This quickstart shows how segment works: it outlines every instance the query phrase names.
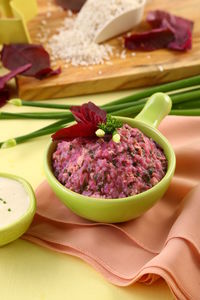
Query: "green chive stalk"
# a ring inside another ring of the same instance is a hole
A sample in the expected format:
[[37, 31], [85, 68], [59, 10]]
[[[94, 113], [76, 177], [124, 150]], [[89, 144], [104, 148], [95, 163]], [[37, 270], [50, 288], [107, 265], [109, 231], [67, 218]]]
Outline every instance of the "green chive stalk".
[[22, 143], [31, 139], [53, 133], [60, 129], [64, 127], [74, 119], [72, 115], [65, 119], [61, 120], [44, 127], [40, 129], [35, 131], [28, 134], [13, 138], [6, 141], [0, 142], [0, 148], [5, 148], [12, 147], [18, 144]]
[[[66, 117], [71, 115], [71, 112], [47, 112], [41, 113], [43, 112], [23, 113], [14, 113], [0, 112], [0, 119], [57, 119], [66, 118]], [[179, 103], [186, 103], [187, 101], [187, 107], [189, 108], [193, 108], [192, 104], [196, 106], [195, 102], [196, 101], [192, 102], [193, 100], [199, 100], [200, 98], [200, 89], [194, 89], [196, 90], [184, 91], [175, 93], [172, 95], [170, 95], [171, 99], [172, 99], [173, 105], [177, 105]], [[102, 106], [107, 112], [108, 113], [112, 113], [116, 111], [118, 112], [118, 110], [121, 116], [124, 112], [126, 114], [130, 108], [131, 111], [133, 109], [133, 113], [139, 111], [145, 104], [147, 100], [147, 98], [145, 99], [141, 99], [133, 103], [127, 102], [115, 105], [110, 105], [110, 103], [106, 106]], [[191, 107], [190, 105], [191, 102]]]
[[[105, 110], [113, 115], [114, 114], [121, 116], [133, 116], [138, 113], [140, 112], [140, 111], [144, 106], [147, 100], [148, 99], [142, 99], [138, 101], [131, 103], [127, 103], [116, 105], [112, 105], [105, 108]], [[173, 106], [178, 105], [180, 102], [183, 106], [185, 102], [186, 104], [187, 102], [188, 108], [194, 108], [194, 106], [200, 108], [197, 103], [199, 103], [200, 95], [200, 89], [196, 90], [183, 92], [171, 95], [170, 96], [172, 100]]]
[[113, 101], [108, 104], [104, 105], [104, 109], [107, 106], [120, 104], [125, 102], [128, 103], [134, 101], [135, 101], [149, 97], [153, 94], [157, 92], [162, 92], [167, 93], [176, 90], [183, 89], [200, 85], [200, 75], [199, 75], [197, 76], [196, 76], [188, 78], [181, 80], [176, 81], [165, 84], [160, 85], [145, 89], [146, 90], [141, 91], [129, 96], [116, 100]]
[[[143, 99], [146, 99], [152, 95], [153, 93], [160, 92], [170, 93], [175, 92], [175, 94], [180, 92], [179, 89], [193, 88], [199, 85], [200, 85], [200, 75], [192, 77], [172, 82], [160, 85], [145, 89], [145, 90], [141, 91], [120, 99], [112, 101], [109, 103], [102, 106], [102, 108], [110, 107], [111, 106], [121, 104], [128, 103], [136, 101]], [[13, 99], [8, 102], [15, 105], [20, 106], [31, 106], [47, 108], [62, 109], [68, 109], [73, 105], [58, 104], [28, 101], [17, 99]]]
[[111, 115], [122, 116], [126, 117], [130, 117], [134, 116], [140, 112], [144, 106], [144, 104], [141, 104], [137, 106], [130, 107], [130, 104], [128, 108], [123, 109], [114, 111], [110, 113]]
[[0, 112], [0, 119], [64, 119], [71, 115], [71, 112], [64, 112], [66, 113], [60, 112], [51, 112], [53, 113], [43, 112], [44, 113], [40, 112], [26, 113], [16, 113]]
[[11, 139], [8, 140], [0, 143], [0, 147], [3, 148], [7, 148], [12, 147], [16, 145], [24, 142], [28, 140], [33, 138], [42, 136], [53, 133], [61, 128], [59, 127], [52, 127], [51, 129], [38, 131], [32, 132], [32, 133], [21, 136]]
[[179, 110], [172, 109], [170, 113], [170, 115], [175, 115], [190, 116], [200, 116], [200, 108], [196, 108], [198, 109], [177, 109]]
[[182, 102], [174, 105], [173, 108], [176, 109], [189, 109], [200, 108], [200, 98], [198, 99], [191, 101], [193, 100], [186, 102]]
[[41, 102], [33, 101], [28, 101], [22, 100], [18, 98], [14, 99], [12, 99], [7, 102], [16, 106], [23, 106], [36, 107], [45, 108], [62, 109], [68, 109], [73, 105], [69, 104], [57, 104]]
[[64, 119], [61, 120], [53, 123], [49, 125], [37, 130], [37, 132], [43, 131], [53, 128], [58, 127], [62, 128], [67, 124], [73, 121], [74, 119], [73, 115], [69, 116], [68, 118]]
[[[196, 89], [196, 90], [189, 91], [178, 93], [180, 94], [175, 94], [170, 96], [172, 100], [174, 106], [175, 105], [180, 103], [184, 103], [187, 102], [188, 104], [195, 100], [198, 101], [200, 98], [200, 89]], [[190, 108], [192, 108], [191, 106]]]

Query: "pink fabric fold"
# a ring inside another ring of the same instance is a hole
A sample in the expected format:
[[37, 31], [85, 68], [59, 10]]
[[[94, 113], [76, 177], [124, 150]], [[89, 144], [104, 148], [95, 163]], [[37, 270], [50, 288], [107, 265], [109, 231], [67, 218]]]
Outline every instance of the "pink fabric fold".
[[179, 117], [169, 116], [162, 123], [159, 129], [168, 139], [174, 148], [177, 159], [177, 165], [175, 175], [167, 192], [159, 202], [142, 216], [129, 222], [118, 224], [111, 224], [95, 223], [79, 217], [73, 213], [58, 200], [47, 183], [43, 182], [36, 191], [37, 201], [37, 212], [30, 228], [23, 238], [32, 242], [59, 252], [76, 256], [86, 261], [99, 271], [112, 283], [121, 286], [126, 286], [138, 281], [145, 284], [151, 284], [161, 276], [167, 283], [176, 299], [200, 300], [200, 184], [200, 117]]

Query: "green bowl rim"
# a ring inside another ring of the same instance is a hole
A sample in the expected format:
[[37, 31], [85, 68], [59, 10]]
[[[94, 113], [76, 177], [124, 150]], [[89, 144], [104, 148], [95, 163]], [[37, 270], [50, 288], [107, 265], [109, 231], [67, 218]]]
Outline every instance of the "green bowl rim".
[[25, 219], [30, 217], [31, 219], [34, 215], [36, 210], [36, 200], [34, 191], [29, 182], [23, 178], [19, 176], [8, 173], [6, 173], [0, 172], [0, 177], [12, 179], [17, 181], [21, 183], [25, 189], [28, 194], [30, 199], [30, 203], [28, 208], [24, 214], [18, 219], [12, 223], [4, 227], [0, 228], [0, 233], [8, 230], [14, 227], [19, 224]]
[[119, 117], [122, 120], [129, 121], [133, 121], [142, 125], [142, 127], [146, 127], [147, 129], [152, 131], [161, 138], [162, 142], [168, 147], [169, 151], [171, 154], [170, 160], [170, 164], [168, 164], [168, 168], [166, 173], [165, 175], [161, 180], [161, 181], [154, 186], [148, 190], [143, 192], [136, 195], [126, 197], [122, 198], [98, 198], [86, 196], [75, 192], [67, 188], [59, 182], [53, 173], [50, 167], [49, 166], [49, 152], [53, 144], [57, 144], [54, 142], [50, 141], [46, 150], [45, 153], [44, 169], [47, 177], [51, 177], [55, 182], [55, 184], [65, 192], [67, 191], [67, 192], [73, 196], [76, 196], [80, 198], [78, 199], [88, 200], [92, 202], [95, 202], [100, 201], [103, 203], [111, 203], [122, 202], [137, 201], [141, 196], [142, 195], [150, 194], [160, 188], [160, 185], [164, 183], [162, 182], [168, 181], [169, 178], [174, 172], [176, 164], [176, 157], [173, 149], [171, 145], [167, 139], [161, 134], [159, 130], [151, 126], [150, 126], [143, 122], [129, 118]]

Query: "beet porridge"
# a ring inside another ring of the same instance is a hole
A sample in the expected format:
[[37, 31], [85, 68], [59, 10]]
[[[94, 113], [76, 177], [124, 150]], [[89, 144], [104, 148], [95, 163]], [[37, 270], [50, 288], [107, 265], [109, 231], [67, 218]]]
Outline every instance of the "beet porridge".
[[112, 139], [102, 138], [92, 138], [78, 137], [70, 141], [62, 141], [58, 142], [56, 150], [53, 154], [52, 163], [53, 167], [53, 171], [57, 179], [67, 188], [82, 195], [103, 198], [122, 198], [138, 194], [147, 190], [155, 185], [165, 176], [167, 169], [167, 160], [163, 151], [157, 143], [143, 134], [139, 129], [133, 128], [126, 124], [117, 130], [121, 138], [120, 143], [115, 143]]

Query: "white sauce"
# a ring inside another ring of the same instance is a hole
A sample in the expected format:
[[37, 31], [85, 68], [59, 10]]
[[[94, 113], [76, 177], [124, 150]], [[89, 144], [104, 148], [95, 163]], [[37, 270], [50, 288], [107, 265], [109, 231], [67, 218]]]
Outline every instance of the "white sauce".
[[13, 179], [6, 178], [2, 177], [0, 177], [0, 228], [7, 226], [12, 223], [19, 219], [25, 214], [29, 207], [30, 203], [30, 199], [28, 194], [21, 183]]

